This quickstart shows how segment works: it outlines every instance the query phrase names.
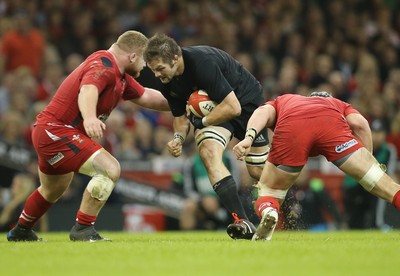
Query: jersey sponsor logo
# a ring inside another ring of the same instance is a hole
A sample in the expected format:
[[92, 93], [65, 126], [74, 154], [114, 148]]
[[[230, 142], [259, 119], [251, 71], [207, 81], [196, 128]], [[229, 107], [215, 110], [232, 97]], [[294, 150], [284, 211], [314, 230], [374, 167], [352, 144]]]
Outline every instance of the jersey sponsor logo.
[[53, 165], [58, 162], [65, 157], [64, 156], [60, 151], [59, 153], [56, 153], [58, 154], [54, 156], [50, 159], [46, 161], [51, 165]]
[[340, 153], [352, 147], [357, 144], [358, 144], [357, 140], [353, 139], [349, 141], [344, 143], [344, 144], [339, 145], [335, 146], [335, 151], [338, 153]]

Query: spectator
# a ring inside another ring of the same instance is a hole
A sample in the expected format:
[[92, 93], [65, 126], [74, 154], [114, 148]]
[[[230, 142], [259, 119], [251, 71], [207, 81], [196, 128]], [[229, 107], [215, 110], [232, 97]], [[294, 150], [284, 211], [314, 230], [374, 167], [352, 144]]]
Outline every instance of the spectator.
[[29, 147], [24, 139], [23, 132], [26, 126], [26, 122], [20, 113], [15, 111], [9, 111], [3, 115], [2, 119], [0, 122], [0, 148], [2, 149], [0, 152], [0, 171], [1, 179], [0, 186], [2, 187], [9, 188], [15, 175], [20, 172], [26, 170], [34, 155], [33, 151]]
[[0, 54], [0, 65], [3, 66], [2, 72], [10, 72], [22, 66], [25, 66], [29, 68], [34, 76], [38, 78], [41, 75], [42, 63], [44, 55], [45, 42], [43, 37], [39, 30], [33, 27], [31, 19], [25, 11], [19, 11], [14, 16], [15, 28], [5, 33], [2, 42]]

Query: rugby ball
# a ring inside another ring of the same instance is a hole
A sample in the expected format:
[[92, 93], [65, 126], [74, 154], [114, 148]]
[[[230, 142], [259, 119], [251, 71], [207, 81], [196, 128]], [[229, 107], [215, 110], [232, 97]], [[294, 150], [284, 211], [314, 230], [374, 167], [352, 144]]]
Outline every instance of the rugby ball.
[[190, 111], [196, 116], [201, 118], [205, 116], [211, 112], [215, 107], [217, 104], [216, 102], [211, 100], [206, 91], [202, 90], [195, 90], [190, 96], [188, 100], [188, 106]]

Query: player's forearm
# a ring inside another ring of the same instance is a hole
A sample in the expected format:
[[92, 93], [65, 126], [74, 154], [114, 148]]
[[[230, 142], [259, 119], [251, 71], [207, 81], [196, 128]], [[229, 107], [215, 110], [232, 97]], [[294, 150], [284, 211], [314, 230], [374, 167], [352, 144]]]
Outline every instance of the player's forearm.
[[190, 123], [186, 116], [184, 114], [183, 116], [177, 117], [174, 118], [173, 125], [174, 133], [178, 133], [178, 134], [182, 135], [183, 138], [186, 139], [186, 137], [190, 129]]
[[207, 121], [209, 125], [217, 125], [230, 120], [238, 116], [238, 113], [234, 112], [233, 111], [229, 106], [223, 106], [220, 104], [218, 104], [211, 113], [206, 116], [207, 117]]
[[240, 115], [242, 110], [241, 109], [241, 105], [239, 101], [233, 91], [224, 99], [224, 100], [215, 107], [211, 113], [206, 116], [207, 118], [207, 123], [210, 125], [217, 125], [230, 120]]
[[263, 129], [267, 126], [268, 120], [269, 119], [267, 110], [265, 108], [261, 107], [261, 108], [256, 109], [250, 118], [247, 125], [247, 129], [253, 129], [255, 130], [257, 134]]

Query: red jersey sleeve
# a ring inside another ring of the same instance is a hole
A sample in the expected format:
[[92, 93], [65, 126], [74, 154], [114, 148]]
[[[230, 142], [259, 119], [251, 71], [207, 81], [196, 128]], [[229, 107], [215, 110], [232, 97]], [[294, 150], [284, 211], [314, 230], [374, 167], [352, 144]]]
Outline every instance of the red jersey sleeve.
[[361, 113], [357, 110], [350, 104], [346, 102], [344, 102], [334, 98], [329, 98], [335, 103], [338, 108], [342, 113], [345, 117], [346, 116], [353, 113], [359, 114]]
[[270, 105], [274, 107], [276, 111], [277, 107], [277, 103], [275, 98], [274, 100], [272, 100], [268, 101], [261, 105]]
[[145, 88], [139, 83], [131, 76], [125, 73], [126, 87], [122, 97], [125, 100], [129, 100], [141, 97], [143, 95]]
[[344, 115], [346, 116], [353, 113], [359, 114], [361, 113], [349, 104], [347, 104], [344, 111]]
[[93, 62], [92, 66], [88, 66], [89, 69], [83, 74], [81, 82], [81, 86], [86, 85], [90, 85], [88, 84], [95, 85], [97, 88], [99, 93], [100, 93], [105, 90], [107, 86], [113, 85], [115, 82], [115, 69], [112, 67], [105, 67], [101, 65], [96, 66], [95, 62], [94, 64]]

